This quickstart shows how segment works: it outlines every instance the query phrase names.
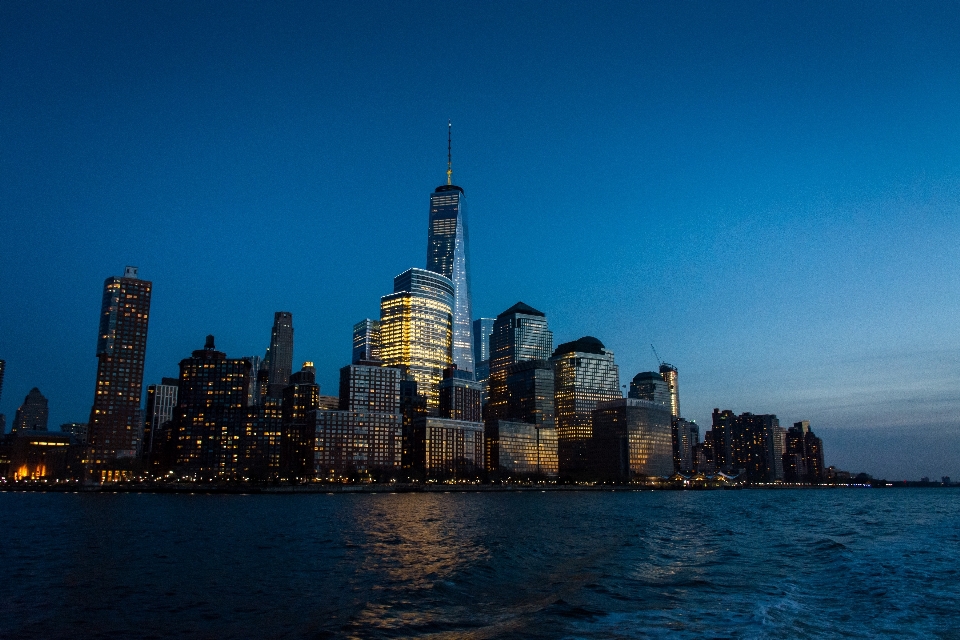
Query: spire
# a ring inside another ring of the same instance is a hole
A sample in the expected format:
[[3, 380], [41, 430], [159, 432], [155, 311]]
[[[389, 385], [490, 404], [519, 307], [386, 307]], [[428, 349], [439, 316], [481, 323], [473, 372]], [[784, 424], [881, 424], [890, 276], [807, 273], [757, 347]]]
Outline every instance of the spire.
[[452, 163], [451, 146], [451, 142], [452, 122], [448, 120], [448, 158], [447, 181], [447, 185], [452, 185]]

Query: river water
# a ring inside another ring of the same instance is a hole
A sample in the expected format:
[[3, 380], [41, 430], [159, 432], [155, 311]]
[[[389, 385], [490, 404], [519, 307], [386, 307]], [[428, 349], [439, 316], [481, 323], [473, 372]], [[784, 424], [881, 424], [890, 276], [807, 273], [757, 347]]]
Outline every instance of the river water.
[[5, 638], [661, 638], [960, 638], [960, 491], [952, 489], [824, 489], [685, 492], [606, 492], [248, 495], [78, 494], [0, 493], [0, 637]]

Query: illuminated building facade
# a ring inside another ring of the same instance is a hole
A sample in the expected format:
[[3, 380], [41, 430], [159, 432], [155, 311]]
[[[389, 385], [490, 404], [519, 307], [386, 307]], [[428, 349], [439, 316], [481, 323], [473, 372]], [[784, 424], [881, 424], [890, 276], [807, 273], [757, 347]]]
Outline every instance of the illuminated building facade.
[[783, 479], [782, 462], [782, 449], [777, 449], [776, 434], [779, 424], [778, 418], [771, 414], [758, 415], [747, 412], [737, 417], [732, 439], [732, 450], [735, 468], [744, 471], [747, 479], [755, 481], [774, 481]]
[[600, 402], [622, 399], [619, 383], [619, 371], [612, 351], [607, 350], [597, 338], [587, 336], [558, 346], [551, 359], [554, 369], [555, 399], [555, 416], [558, 441], [559, 468], [561, 474], [580, 474], [587, 470], [593, 433], [593, 411]]
[[497, 434], [499, 440], [497, 450], [498, 457], [496, 467], [501, 476], [513, 478], [556, 478], [558, 474], [557, 436], [555, 427], [522, 422], [515, 422], [500, 420], [498, 424]]
[[110, 277], [105, 280], [102, 301], [97, 348], [98, 361], [95, 396], [88, 423], [88, 464], [95, 479], [107, 479], [109, 474], [100, 473], [104, 466], [119, 458], [133, 459], [138, 455], [143, 425], [141, 410], [143, 368], [147, 339], [152, 283], [138, 278], [136, 267], [126, 266], [123, 277]]
[[275, 315], [274, 322], [271, 332], [271, 340], [263, 361], [262, 367], [258, 375], [261, 385], [261, 397], [267, 396], [278, 400], [282, 398], [283, 389], [287, 386], [292, 370], [293, 357], [294, 333], [291, 312], [277, 311]]
[[[520, 301], [497, 316], [489, 338], [490, 377], [488, 383], [488, 395], [484, 417], [486, 431], [487, 463], [489, 470], [496, 471], [500, 459], [498, 425], [500, 421], [523, 422], [552, 426], [553, 403], [552, 366], [545, 364], [553, 350], [553, 335], [549, 328], [545, 314]], [[535, 363], [539, 364], [520, 366], [520, 363]]]
[[148, 385], [141, 455], [146, 460], [152, 459], [156, 436], [162, 429], [163, 425], [173, 420], [177, 400], [178, 380], [174, 378], [162, 378], [161, 384]]
[[15, 417], [11, 433], [17, 433], [21, 431], [48, 431], [48, 401], [35, 386], [29, 392], [25, 398], [23, 404], [16, 410]]
[[248, 406], [242, 428], [239, 451], [240, 460], [236, 472], [237, 477], [245, 480], [262, 481], [279, 477], [282, 473], [284, 446], [284, 435], [283, 405], [281, 400], [265, 396], [259, 405]]
[[481, 402], [482, 388], [481, 384], [475, 381], [473, 374], [461, 371], [454, 366], [444, 369], [443, 376], [439, 386], [439, 417], [470, 422], [481, 422]]
[[181, 475], [198, 479], [238, 479], [244, 466], [243, 442], [247, 407], [249, 378], [252, 374], [250, 361], [246, 359], [228, 359], [224, 353], [216, 350], [213, 336], [209, 335], [203, 350], [192, 351], [192, 357], [180, 361], [180, 375], [178, 383], [178, 399], [175, 417], [175, 465]]
[[397, 367], [417, 380], [419, 392], [425, 396], [428, 408], [436, 411], [439, 406], [439, 386], [443, 370], [452, 364], [452, 351], [454, 287], [450, 279], [431, 271], [413, 268], [397, 276], [394, 281], [394, 293], [381, 298], [381, 358], [386, 366]]
[[78, 451], [81, 447], [73, 445], [71, 435], [64, 433], [51, 432], [44, 430], [39, 431], [23, 429], [9, 436], [9, 460], [6, 478], [17, 481], [25, 481], [47, 479], [64, 479], [82, 475], [82, 471]]
[[680, 418], [679, 404], [678, 369], [669, 363], [662, 363], [659, 368], [660, 375], [667, 385], [667, 391], [669, 395], [669, 402], [672, 415], [674, 419]]
[[484, 428], [482, 423], [423, 416], [414, 421], [411, 445], [412, 471], [425, 479], [445, 480], [477, 478], [482, 473], [484, 465]]
[[364, 362], [380, 360], [380, 322], [376, 320], [365, 319], [354, 325], [353, 330], [352, 363], [357, 364]]
[[452, 362], [461, 371], [474, 373], [474, 344], [472, 326], [473, 322], [471, 304], [468, 258], [469, 254], [464, 192], [462, 188], [452, 184], [452, 166], [450, 162], [448, 134], [448, 159], [447, 184], [437, 187], [430, 197], [430, 207], [426, 266], [427, 270], [440, 274], [451, 280], [454, 290], [452, 341]]
[[396, 368], [353, 364], [340, 369], [340, 399], [339, 410], [373, 413], [398, 414], [400, 403], [400, 370]]
[[599, 403], [593, 413], [593, 434], [591, 471], [602, 479], [627, 481], [647, 477], [668, 477], [674, 473], [672, 419], [668, 404], [631, 398], [622, 398]]

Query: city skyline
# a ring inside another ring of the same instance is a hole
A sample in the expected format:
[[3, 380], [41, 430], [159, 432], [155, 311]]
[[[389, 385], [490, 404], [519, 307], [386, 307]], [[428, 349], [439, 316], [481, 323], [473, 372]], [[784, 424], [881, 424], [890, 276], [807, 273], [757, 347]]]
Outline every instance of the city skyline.
[[[755, 5], [665, 8], [597, 9], [583, 18], [575, 40], [611, 55], [609, 66], [559, 45], [576, 10], [561, 6], [534, 24], [528, 8], [506, 6], [495, 20], [465, 8], [446, 8], [472, 26], [467, 41], [500, 43], [504, 60], [421, 44], [404, 57], [389, 57], [386, 44], [367, 57], [336, 52], [346, 37], [332, 33], [354, 19], [346, 7], [312, 18], [324, 37], [309, 45], [310, 26], [293, 31], [292, 50], [280, 46], [293, 23], [290, 9], [272, 15], [246, 52], [227, 51], [260, 17], [256, 8], [231, 8], [231, 20], [200, 38], [213, 16], [189, 10], [184, 26], [148, 7], [113, 13], [101, 24], [89, 9], [65, 7], [58, 23], [13, 3], [2, 7], [2, 132], [0, 205], [9, 212], [0, 299], [7, 311], [0, 326], [0, 357], [7, 361], [1, 411], [9, 423], [21, 399], [36, 385], [50, 401], [50, 425], [85, 420], [96, 375], [92, 318], [104, 277], [131, 263], [155, 286], [143, 385], [158, 384], [211, 333], [230, 355], [261, 353], [270, 315], [282, 308], [297, 317], [294, 365], [315, 360], [323, 394], [335, 393], [339, 368], [350, 363], [351, 326], [372, 317], [392, 278], [422, 261], [425, 193], [444, 179], [443, 124], [457, 122], [458, 181], [469, 192], [473, 318], [493, 317], [520, 299], [547, 313], [558, 344], [592, 334], [617, 354], [621, 383], [657, 367], [649, 343], [679, 369], [685, 417], [708, 429], [712, 408], [778, 415], [783, 425], [807, 419], [826, 445], [827, 464], [894, 478], [960, 474], [958, 435], [957, 247], [958, 183], [957, 42], [946, 37], [958, 23], [955, 7], [849, 7], [785, 5], [774, 11]], [[372, 18], [393, 44], [418, 31], [412, 21], [385, 9]], [[600, 40], [599, 24], [624, 35], [635, 28], [646, 37], [636, 50], [611, 49]], [[188, 45], [177, 55], [154, 36], [135, 48], [123, 32], [140, 33], [147, 23]], [[428, 90], [441, 63], [464, 70], [455, 84], [462, 98]], [[848, 47], [831, 23], [860, 26], [861, 39]], [[373, 79], [397, 113], [373, 108]], [[262, 88], [228, 108], [214, 98], [240, 95], [241, 86]], [[743, 13], [767, 31], [732, 28]], [[530, 26], [529, 43], [508, 27], [512, 19]], [[723, 30], [740, 35], [748, 61]], [[503, 99], [484, 93], [492, 85], [509, 89]], [[671, 25], [684, 25], [674, 45], [666, 36]], [[342, 88], [333, 101], [321, 93], [328, 84]], [[411, 85], [389, 82], [391, 67]], [[137, 81], [136, 64], [155, 70]], [[553, 68], [530, 75], [552, 55]], [[284, 104], [298, 87], [306, 97]]]

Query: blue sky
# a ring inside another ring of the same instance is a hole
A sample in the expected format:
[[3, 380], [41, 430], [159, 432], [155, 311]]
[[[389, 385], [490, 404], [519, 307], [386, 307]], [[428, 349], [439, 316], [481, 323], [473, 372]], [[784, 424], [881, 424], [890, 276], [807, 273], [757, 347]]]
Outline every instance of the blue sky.
[[379, 297], [391, 291], [393, 275], [425, 262], [428, 194], [445, 179], [446, 121], [454, 122], [454, 180], [467, 191], [474, 313], [492, 317], [520, 299], [547, 313], [557, 343], [593, 334], [616, 353], [624, 385], [636, 372], [656, 368], [650, 344], [679, 369], [682, 413], [706, 430], [713, 407], [778, 415], [784, 425], [806, 418], [824, 439], [828, 464], [895, 478], [960, 474], [960, 37], [960, 6], [955, 3], [785, 2], [588, 3], [6, 2], [0, 4], [0, 355], [8, 365], [0, 409], [9, 419], [32, 385], [51, 399], [51, 424], [86, 420], [94, 391], [96, 334], [102, 281], [132, 263], [155, 285], [144, 383], [177, 373], [177, 365], [212, 332], [229, 356], [263, 355], [274, 310], [294, 312], [296, 362], [314, 360], [324, 393], [335, 393], [339, 367], [348, 362], [351, 324], [378, 314]]

